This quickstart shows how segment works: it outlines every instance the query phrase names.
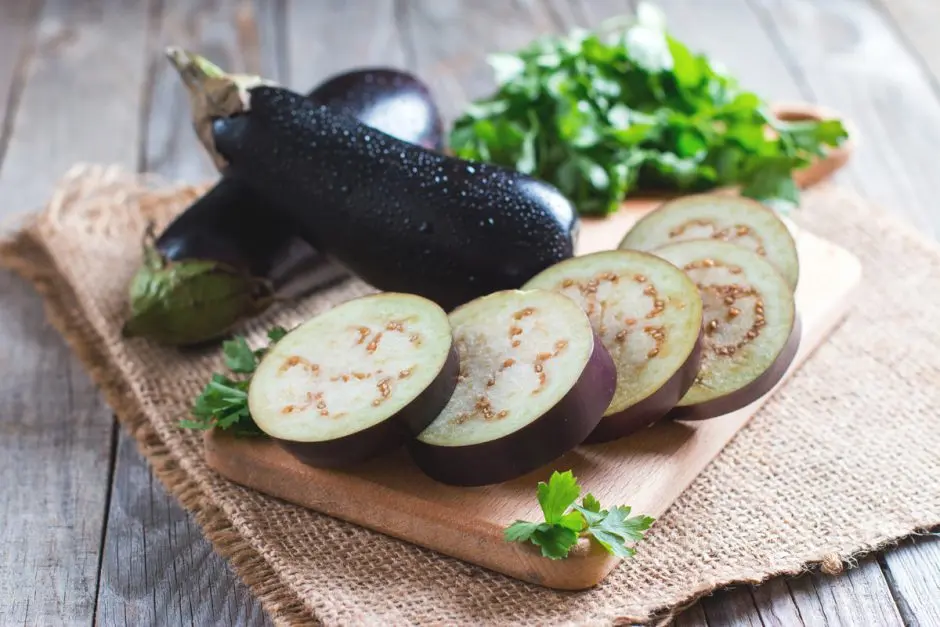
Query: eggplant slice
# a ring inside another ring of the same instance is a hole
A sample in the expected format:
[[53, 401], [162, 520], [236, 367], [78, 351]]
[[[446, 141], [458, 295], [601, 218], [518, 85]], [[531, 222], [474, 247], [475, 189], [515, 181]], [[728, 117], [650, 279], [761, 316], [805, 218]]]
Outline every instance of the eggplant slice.
[[617, 248], [650, 251], [671, 243], [696, 239], [708, 239], [733, 243], [746, 248], [764, 257], [777, 268], [787, 282], [791, 290], [795, 290], [799, 276], [799, 264], [796, 245], [788, 228], [776, 213], [755, 200], [743, 197], [714, 194], [695, 194], [668, 201], [638, 221], [625, 236]]
[[453, 311], [449, 316], [460, 358], [460, 376], [451, 400], [431, 425], [409, 444], [414, 461], [427, 475], [444, 483], [467, 486], [492, 484], [518, 477], [554, 460], [582, 442], [599, 423], [616, 387], [616, 371], [611, 357], [593, 331], [588, 317], [572, 300], [554, 292], [542, 290], [506, 290], [475, 299]]
[[249, 410], [258, 427], [307, 464], [326, 467], [348, 466], [398, 447], [422, 431], [445, 407], [456, 385], [459, 362], [446, 313], [436, 304], [419, 296], [398, 293], [383, 293], [350, 300], [298, 326], [272, 347], [255, 370], [249, 390]]
[[693, 240], [668, 245], [656, 250], [656, 254], [684, 270], [699, 288], [704, 306], [704, 337], [701, 367], [692, 387], [670, 414], [671, 418], [689, 420], [712, 418], [744, 407], [772, 389], [785, 373], [796, 354], [800, 339], [800, 329], [793, 295], [786, 281], [770, 263], [758, 254], [737, 245], [713, 240]]
[[552, 290], [569, 297], [583, 309], [591, 321], [593, 329], [613, 358], [617, 371], [616, 392], [601, 421], [588, 438], [587, 442], [600, 442], [620, 438], [650, 425], [667, 414], [688, 391], [698, 373], [703, 319], [702, 301], [696, 286], [685, 273], [670, 263], [649, 253], [619, 250], [594, 253], [561, 262], [542, 272], [527, 283], [523, 289], [538, 288]]

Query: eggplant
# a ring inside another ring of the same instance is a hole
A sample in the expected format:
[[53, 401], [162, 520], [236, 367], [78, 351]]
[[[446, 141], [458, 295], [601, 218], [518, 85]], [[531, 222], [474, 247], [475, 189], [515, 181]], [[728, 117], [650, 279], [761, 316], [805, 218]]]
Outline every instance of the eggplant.
[[448, 310], [490, 292], [515, 288], [545, 268], [573, 255], [578, 221], [573, 205], [552, 185], [512, 170], [435, 153], [372, 128], [350, 116], [315, 104], [289, 89], [272, 85], [259, 78], [228, 75], [196, 56], [173, 48], [168, 53], [190, 90], [194, 122], [202, 141], [224, 173], [243, 181], [255, 194], [295, 222], [302, 237], [378, 290], [408, 292], [429, 298]]
[[623, 238], [618, 248], [650, 251], [670, 243], [698, 239], [709, 239], [729, 242], [749, 249], [764, 257], [778, 269], [792, 290], [796, 288], [799, 276], [799, 263], [796, 244], [787, 226], [775, 212], [753, 199], [711, 193], [690, 195], [667, 201], [638, 221]]
[[649, 253], [619, 250], [599, 252], [581, 256], [559, 263], [536, 276], [525, 285], [523, 289], [549, 289], [569, 297], [583, 309], [591, 321], [594, 330], [614, 360], [617, 372], [616, 391], [600, 422], [585, 442], [595, 443], [621, 438], [649, 426], [669, 413], [689, 390], [699, 370], [703, 324], [703, 305], [698, 289], [685, 273], [670, 263]]
[[[296, 236], [301, 230], [292, 218], [271, 212], [267, 202], [241, 181], [225, 175], [214, 187], [188, 207], [158, 237], [148, 228], [144, 248], [144, 263], [130, 284], [130, 316], [124, 327], [124, 336], [143, 336], [165, 344], [180, 346], [201, 343], [225, 334], [239, 321], [263, 311], [274, 299], [275, 290], [290, 278], [300, 274], [308, 288], [318, 287], [348, 275], [347, 271]], [[402, 140], [435, 151], [443, 151], [443, 122], [427, 87], [413, 75], [394, 69], [380, 67], [359, 69], [331, 77], [306, 95], [311, 102], [342, 112]]]
[[351, 466], [397, 448], [426, 428], [447, 404], [456, 386], [459, 362], [446, 312], [429, 300], [409, 294], [383, 293], [353, 299], [309, 320], [289, 332], [266, 353], [253, 374], [248, 393], [249, 411], [258, 427], [301, 461], [314, 466], [335, 468]]
[[680, 420], [698, 420], [716, 417], [744, 407], [767, 393], [782, 379], [796, 355], [800, 344], [801, 328], [793, 294], [788, 283], [771, 263], [755, 252], [728, 242], [705, 239], [673, 243], [654, 250], [654, 254], [683, 269], [698, 286], [704, 306], [704, 340], [701, 366], [693, 385], [667, 417]]
[[539, 468], [580, 444], [596, 428], [613, 396], [617, 382], [614, 363], [584, 312], [570, 299], [555, 292], [537, 289], [500, 291], [469, 302], [449, 314], [461, 366], [454, 394], [439, 416], [407, 446], [418, 467], [434, 480], [453, 485], [476, 486], [507, 481]]

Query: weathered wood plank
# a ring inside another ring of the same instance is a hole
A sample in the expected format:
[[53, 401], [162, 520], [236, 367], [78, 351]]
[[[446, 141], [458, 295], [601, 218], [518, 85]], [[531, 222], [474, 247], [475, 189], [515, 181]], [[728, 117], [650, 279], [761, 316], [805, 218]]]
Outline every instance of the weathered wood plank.
[[891, 597], [883, 574], [876, 560], [871, 558], [863, 561], [857, 566], [835, 577], [815, 574], [792, 579], [787, 582], [805, 625], [864, 625], [872, 627], [891, 627], [903, 625], [899, 612]]
[[[668, 30], [695, 52], [706, 52], [711, 59], [725, 65], [731, 74], [737, 77], [742, 87], [754, 91], [764, 98], [772, 100], [794, 100], [809, 97], [800, 84], [799, 77], [791, 73], [769, 33], [753, 11], [749, 8], [747, 0], [715, 0], [705, 3], [694, 0], [662, 0], [655, 4], [662, 9], [666, 16]], [[722, 36], [730, 23], [734, 25], [734, 37]]]
[[773, 579], [751, 589], [756, 609], [761, 621], [765, 627], [788, 627], [792, 625], [798, 625], [802, 623], [802, 619], [799, 608], [793, 598], [790, 588], [785, 579]]
[[673, 627], [708, 627], [709, 625], [701, 601], [678, 615], [672, 623]]
[[935, 535], [931, 537], [920, 537], [904, 543], [896, 548], [885, 553], [880, 560], [889, 585], [906, 625], [940, 625], [940, 536]]
[[146, 32], [147, 8], [145, 3], [126, 0], [51, 0], [44, 6], [39, 24], [34, 55], [29, 63], [25, 84], [1, 174], [5, 192], [3, 211], [8, 213], [34, 210], [47, 201], [52, 185], [78, 160], [136, 165], [139, 140], [139, 106], [144, 63], [143, 51]]
[[287, 0], [285, 16], [288, 68], [286, 81], [298, 91], [307, 92], [330, 75], [360, 66], [375, 65], [402, 67], [406, 62], [406, 52], [396, 18], [396, 3], [392, 0], [325, 0], [318, 2], [309, 2], [302, 0]]
[[119, 439], [103, 561], [97, 616], [101, 624], [108, 625], [269, 625], [270, 621], [248, 588], [238, 581], [176, 500], [167, 494], [141, 457], [132, 436], [122, 429]]
[[762, 627], [761, 618], [755, 604], [754, 600], [748, 587], [742, 587], [729, 589], [703, 599], [700, 604], [703, 608], [709, 627], [732, 625], [744, 627]]
[[940, 4], [932, 0], [871, 0], [885, 17], [891, 26], [897, 30], [900, 36], [907, 44], [919, 61], [931, 75], [935, 91], [940, 87], [940, 37], [938, 37], [938, 25], [940, 25]]
[[940, 143], [940, 101], [921, 66], [905, 47], [880, 13], [864, 0], [832, 0], [822, 3], [805, 0], [755, 0], [755, 6], [792, 64], [805, 78], [805, 83], [816, 100], [841, 111], [859, 127], [862, 137], [859, 148], [846, 170], [853, 184], [873, 201], [895, 211], [929, 234], [940, 235], [940, 213], [936, 212], [935, 165], [936, 146]]
[[6, 144], [12, 125], [12, 114], [15, 110], [22, 86], [20, 78], [24, 75], [36, 24], [36, 10], [39, 4], [33, 0], [24, 0], [20, 2], [8, 2], [0, 3], [0, 164], [2, 162]]
[[[3, 436], [0, 440], [0, 474], [8, 479], [0, 496], [0, 617], [1, 624], [89, 624], [92, 620], [113, 442], [113, 420], [87, 376], [62, 341], [45, 322], [39, 298], [22, 282], [5, 273], [0, 274], [0, 341], [7, 357], [0, 364], [0, 412]], [[7, 215], [40, 207], [51, 194], [51, 185], [78, 159], [120, 163], [132, 168], [136, 165], [147, 9], [143, 2], [49, 0], [41, 10], [33, 53], [25, 66], [23, 90], [10, 127], [10, 139], [0, 174], [1, 213]], [[5, 11], [16, 3], [4, 3]]]
[[[143, 168], [169, 178], [196, 182], [217, 178], [217, 172], [199, 142], [189, 122], [189, 104], [177, 73], [164, 58], [162, 51], [169, 45], [182, 45], [194, 48], [225, 69], [238, 72], [260, 71], [259, 34], [252, 5], [242, 0], [184, 0], [167, 2], [164, 7], [150, 57], [151, 71]], [[270, 75], [278, 69], [274, 50], [265, 64], [264, 72]]]
[[404, 4], [405, 10], [402, 15], [403, 29], [414, 46], [417, 70], [435, 95], [445, 121], [449, 124], [459, 113], [467, 101], [487, 95], [494, 85], [491, 71], [485, 60], [487, 54], [502, 51], [511, 51], [526, 44], [539, 34], [556, 30], [544, 5], [540, 2], [529, 1], [509, 2], [502, 0], [488, 0], [471, 3], [454, 0], [414, 0]]
[[634, 9], [634, 3], [629, 0], [575, 0], [580, 7], [580, 11], [587, 26], [596, 26], [605, 20], [614, 17], [632, 13]]
[[[97, 613], [103, 624], [150, 625], [196, 625], [213, 624], [264, 625], [270, 623], [257, 600], [214, 551], [191, 518], [153, 476], [130, 435], [120, 433], [104, 547]], [[170, 43], [194, 48], [229, 70], [242, 71], [261, 71], [274, 78], [279, 78], [277, 15], [268, 8], [253, 14], [252, 5], [241, 0], [175, 0], [165, 3], [155, 16], [148, 53], [150, 65], [149, 98], [145, 104], [147, 133], [143, 143], [141, 168], [169, 178], [200, 182], [217, 175], [197, 141], [188, 120], [188, 104], [176, 74], [164, 59], [161, 51]]]

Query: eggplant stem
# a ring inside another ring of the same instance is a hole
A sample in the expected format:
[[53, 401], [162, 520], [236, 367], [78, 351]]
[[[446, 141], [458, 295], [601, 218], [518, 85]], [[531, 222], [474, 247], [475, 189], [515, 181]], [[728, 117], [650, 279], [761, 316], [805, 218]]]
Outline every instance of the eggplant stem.
[[141, 246], [142, 244], [144, 262], [147, 267], [153, 269], [163, 269], [166, 265], [166, 258], [158, 249], [156, 244], [157, 238], [155, 230], [155, 225], [153, 221], [148, 221], [147, 225], [144, 231]]
[[219, 171], [223, 172], [227, 166], [226, 159], [215, 149], [212, 131], [212, 123], [213, 119], [230, 117], [248, 111], [250, 107], [250, 90], [256, 86], [276, 84], [258, 76], [227, 73], [204, 57], [176, 47], [167, 47], [166, 56], [177, 71], [189, 94], [192, 122], [200, 141], [209, 154]]

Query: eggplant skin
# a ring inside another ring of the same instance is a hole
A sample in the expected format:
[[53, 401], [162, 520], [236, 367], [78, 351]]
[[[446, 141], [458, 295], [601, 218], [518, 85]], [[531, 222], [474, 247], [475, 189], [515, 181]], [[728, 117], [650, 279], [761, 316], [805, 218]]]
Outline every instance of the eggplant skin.
[[619, 412], [604, 417], [587, 438], [585, 444], [602, 443], [625, 437], [652, 425], [672, 411], [677, 403], [681, 400], [692, 386], [700, 368], [704, 334], [704, 328], [691, 353], [685, 362], [660, 388], [638, 403]]
[[[229, 177], [224, 177], [182, 213], [165, 229], [156, 242], [157, 250], [169, 261], [196, 259], [217, 261], [256, 277], [270, 276], [279, 261], [289, 261], [286, 252], [299, 230], [293, 221], [283, 216], [273, 217], [265, 202], [252, 193], [249, 187]], [[440, 114], [427, 87], [410, 73], [388, 68], [364, 68], [332, 76], [307, 94], [306, 98], [312, 102], [332, 108], [403, 140], [431, 150], [444, 151], [444, 131]]]
[[[127, 337], [141, 336], [164, 345], [196, 346], [227, 334], [235, 324], [266, 309], [273, 301], [272, 294], [292, 277], [310, 278], [308, 288], [316, 288], [348, 276], [348, 271], [311, 247], [298, 236], [301, 230], [291, 218], [272, 212], [268, 203], [243, 182], [224, 176], [211, 189], [178, 215], [155, 240], [148, 231], [144, 249], [144, 262], [133, 279], [129, 292], [131, 313], [121, 332]], [[426, 86], [411, 74], [387, 68], [366, 68], [333, 76], [307, 95], [307, 99], [343, 112], [405, 141], [442, 152], [444, 135], [440, 115]]]
[[214, 186], [185, 210], [165, 229], [156, 242], [157, 249], [165, 259], [171, 261], [194, 260], [209, 260], [221, 263], [252, 276], [264, 277], [271, 273], [279, 254], [284, 251], [292, 235], [289, 226], [282, 221], [272, 220], [270, 214], [258, 210], [258, 202], [247, 188], [238, 181], [224, 180]]
[[431, 93], [425, 84], [409, 73], [389, 68], [375, 67], [335, 75], [322, 83], [307, 96], [311, 101], [351, 115], [367, 125], [424, 148], [440, 152], [444, 151], [444, 125]]
[[675, 420], [688, 421], [706, 420], [724, 415], [745, 407], [771, 391], [784, 375], [797, 355], [801, 341], [802, 331], [801, 318], [796, 314], [792, 330], [782, 350], [771, 366], [749, 384], [735, 391], [715, 399], [694, 405], [676, 407], [667, 414], [666, 418]]
[[437, 417], [447, 404], [456, 387], [459, 370], [459, 355], [456, 347], [452, 345], [441, 370], [429, 386], [407, 405], [393, 416], [364, 430], [334, 440], [319, 442], [296, 442], [274, 437], [279, 445], [305, 464], [322, 468], [349, 468], [373, 458], [400, 448], [422, 431]]
[[518, 287], [546, 267], [573, 256], [578, 213], [568, 200], [551, 185], [512, 170], [435, 153], [370, 128], [353, 118], [313, 104], [291, 90], [263, 85], [249, 90], [250, 111], [212, 121], [214, 149], [229, 163], [225, 173], [245, 182], [256, 195], [299, 224], [303, 238], [378, 290], [412, 292], [429, 298], [448, 310], [484, 294]]
[[465, 446], [432, 446], [415, 439], [408, 441], [408, 448], [413, 461], [425, 474], [442, 483], [459, 486], [478, 486], [499, 483], [519, 477], [549, 463], [582, 443], [596, 427], [612, 399], [616, 388], [617, 376], [614, 361], [595, 333], [593, 352], [577, 381], [560, 402], [526, 426], [504, 437], [482, 443]]

